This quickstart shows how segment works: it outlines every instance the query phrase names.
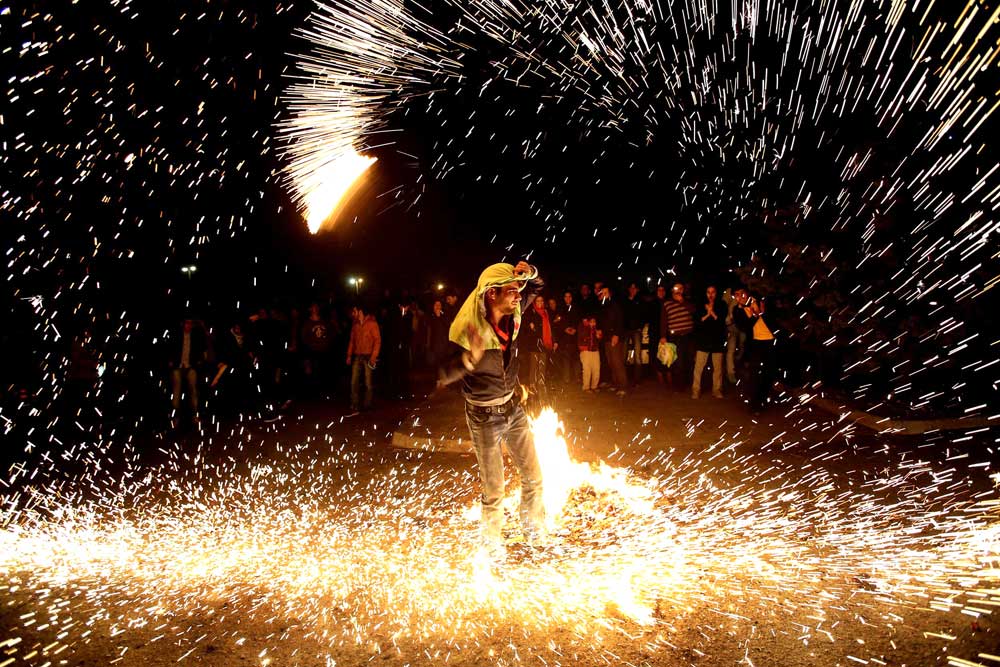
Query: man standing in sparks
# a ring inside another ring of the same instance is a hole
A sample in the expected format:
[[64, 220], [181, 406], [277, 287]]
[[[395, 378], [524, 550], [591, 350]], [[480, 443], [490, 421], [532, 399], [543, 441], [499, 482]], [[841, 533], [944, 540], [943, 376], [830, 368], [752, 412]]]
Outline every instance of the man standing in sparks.
[[[542, 492], [542, 477], [532, 435], [522, 403], [525, 397], [518, 381], [518, 356], [517, 341], [524, 304], [532, 303], [531, 295], [539, 290], [543, 284], [535, 268], [521, 260], [516, 266], [504, 263], [494, 264], [483, 271], [476, 287], [459, 310], [449, 330], [449, 339], [458, 347], [449, 361], [443, 365], [439, 384], [446, 385], [462, 379], [462, 391], [466, 404], [466, 417], [477, 459], [482, 489], [481, 537], [490, 559], [497, 563], [505, 557], [502, 533], [503, 515], [502, 502], [505, 490], [502, 441], [506, 440], [507, 448], [519, 470], [521, 478], [520, 520], [525, 539], [532, 546], [543, 546], [546, 538]], [[530, 287], [526, 296], [521, 294]]]

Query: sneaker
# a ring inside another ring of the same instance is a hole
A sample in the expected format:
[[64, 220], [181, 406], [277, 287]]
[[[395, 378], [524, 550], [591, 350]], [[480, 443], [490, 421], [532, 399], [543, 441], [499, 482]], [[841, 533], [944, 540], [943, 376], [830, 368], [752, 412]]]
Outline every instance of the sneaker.
[[620, 398], [624, 398], [626, 395], [626, 391], [622, 389], [621, 389], [616, 392], [616, 395]]
[[723, 398], [723, 394], [720, 392], [713, 392], [712, 395], [714, 398], [721, 399]]
[[697, 392], [692, 392], [691, 397], [692, 399], [696, 400], [700, 398], [700, 394]]

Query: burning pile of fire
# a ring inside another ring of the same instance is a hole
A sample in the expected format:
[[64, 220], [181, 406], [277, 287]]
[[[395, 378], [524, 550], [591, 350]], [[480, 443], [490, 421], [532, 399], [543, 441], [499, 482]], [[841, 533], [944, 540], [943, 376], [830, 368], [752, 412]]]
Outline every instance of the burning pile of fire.
[[[659, 461], [658, 477], [643, 479], [622, 468], [572, 461], [556, 413], [546, 410], [532, 423], [545, 478], [546, 513], [564, 550], [538, 557], [526, 549], [498, 577], [476, 557], [476, 506], [468, 507], [469, 477], [400, 464], [387, 475], [358, 480], [342, 465], [305, 456], [252, 468], [246, 473], [201, 468], [183, 480], [176, 473], [150, 474], [132, 488], [89, 502], [65, 502], [48, 490], [39, 490], [30, 510], [5, 511], [0, 536], [0, 570], [6, 591], [48, 590], [48, 627], [59, 630], [49, 652], [73, 650], [99, 620], [118, 633], [137, 627], [174, 627], [198, 615], [214, 617], [223, 602], [229, 613], [257, 619], [292, 618], [333, 652], [339, 647], [405, 642], [458, 652], [470, 636], [489, 636], [499, 628], [514, 626], [532, 630], [568, 629], [588, 642], [609, 628], [639, 633], [644, 626], [657, 633], [694, 611], [707, 609], [731, 619], [776, 617], [774, 605], [803, 617], [823, 617], [874, 602], [902, 610], [917, 604], [981, 617], [1000, 604], [1000, 535], [992, 496], [949, 506], [929, 500], [925, 489], [887, 504], [872, 493], [840, 490], [818, 470], [759, 468], [728, 444], [679, 462]], [[508, 507], [516, 517], [517, 488], [509, 492]], [[31, 631], [26, 627], [11, 629], [12, 639]], [[712, 481], [723, 473], [736, 483]]]

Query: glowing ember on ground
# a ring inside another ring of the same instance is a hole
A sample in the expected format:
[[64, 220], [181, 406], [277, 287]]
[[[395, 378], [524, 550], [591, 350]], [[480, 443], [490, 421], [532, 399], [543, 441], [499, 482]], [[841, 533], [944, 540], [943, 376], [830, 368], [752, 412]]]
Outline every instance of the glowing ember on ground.
[[[0, 567], [10, 595], [20, 589], [49, 591], [59, 603], [52, 612], [75, 629], [98, 620], [120, 633], [136, 627], [174, 625], [193, 614], [216, 614], [218, 605], [250, 619], [289, 618], [334, 655], [345, 645], [364, 647], [380, 640], [458, 651], [473, 637], [488, 637], [511, 624], [534, 633], [567, 628], [587, 642], [609, 629], [634, 634], [646, 627], [669, 640], [671, 629], [697, 610], [711, 609], [726, 618], [758, 618], [773, 629], [802, 618], [828, 618], [839, 613], [870, 613], [871, 604], [883, 605], [895, 615], [926, 607], [981, 616], [998, 604], [1000, 533], [994, 498], [943, 505], [886, 478], [902, 497], [891, 503], [872, 494], [837, 489], [816, 470], [802, 479], [797, 470], [757, 469], [732, 446], [711, 446], [703, 455], [661, 465], [656, 478], [641, 478], [625, 469], [571, 461], [555, 413], [547, 412], [533, 422], [550, 489], [546, 495], [551, 517], [565, 553], [537, 553], [511, 538], [507, 564], [497, 576], [476, 558], [476, 523], [467, 511], [471, 480], [426, 471], [420, 464], [398, 466], [366, 481], [337, 474], [338, 460], [315, 461], [306, 454], [239, 473], [197, 468], [183, 481], [165, 469], [130, 488], [91, 502], [63, 502], [55, 492], [40, 490], [28, 504], [34, 509], [4, 513]], [[72, 646], [82, 637], [70, 630], [58, 642]], [[149, 499], [155, 489], [169, 489], [168, 498]], [[508, 533], [517, 533], [512, 514]]]

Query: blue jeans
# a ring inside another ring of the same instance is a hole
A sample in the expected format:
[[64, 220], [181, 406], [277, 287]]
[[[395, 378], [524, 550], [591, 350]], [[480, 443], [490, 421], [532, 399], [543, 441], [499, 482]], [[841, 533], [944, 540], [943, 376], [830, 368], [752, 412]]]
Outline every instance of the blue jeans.
[[488, 547], [502, 543], [503, 512], [502, 503], [505, 492], [504, 466], [501, 442], [505, 439], [510, 454], [521, 475], [520, 523], [525, 537], [530, 543], [544, 536], [544, 510], [542, 492], [542, 477], [533, 439], [525, 412], [520, 405], [512, 406], [509, 412], [502, 414], [494, 412], [486, 413], [471, 409], [467, 403], [466, 417], [477, 459], [482, 489], [482, 512], [481, 535]]
[[361, 405], [360, 400], [361, 380], [363, 372], [365, 387], [364, 403], [363, 407], [367, 409], [371, 407], [373, 398], [373, 369], [368, 365], [369, 356], [355, 355], [352, 364], [351, 387], [351, 408], [357, 410]]

